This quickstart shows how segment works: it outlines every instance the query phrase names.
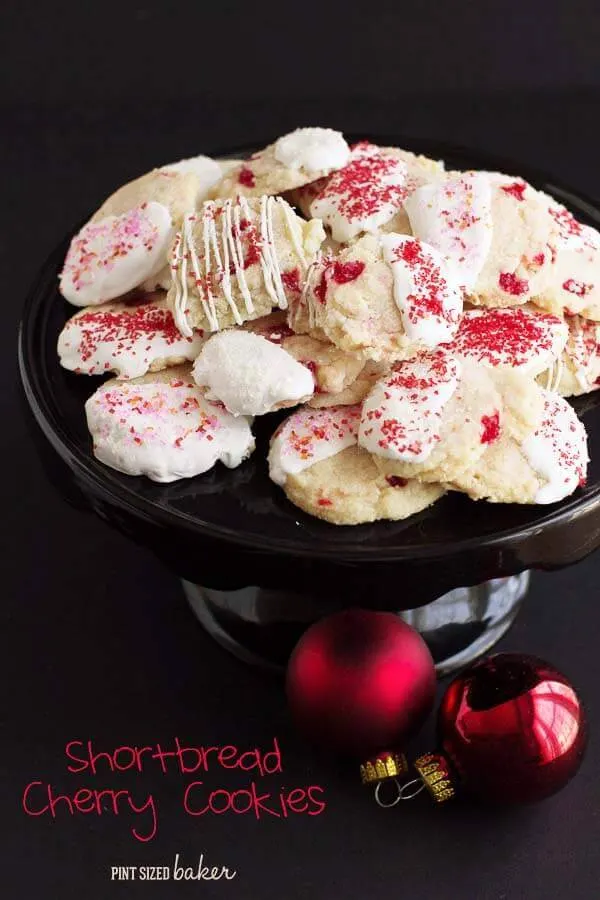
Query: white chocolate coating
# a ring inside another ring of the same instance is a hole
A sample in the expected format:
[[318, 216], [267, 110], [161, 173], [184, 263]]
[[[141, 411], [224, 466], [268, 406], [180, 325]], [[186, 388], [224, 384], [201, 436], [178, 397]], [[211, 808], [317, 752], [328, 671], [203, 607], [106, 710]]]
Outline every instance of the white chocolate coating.
[[299, 128], [292, 132], [279, 138], [274, 145], [274, 154], [276, 160], [291, 169], [302, 169], [308, 173], [317, 173], [322, 171], [339, 169], [346, 164], [350, 155], [350, 149], [341, 133], [330, 129], [315, 127]]
[[439, 351], [397, 364], [390, 375], [376, 383], [363, 404], [358, 441], [360, 446], [378, 456], [406, 462], [425, 462], [440, 439], [440, 424], [444, 407], [458, 386], [461, 370], [460, 362], [449, 354]]
[[171, 216], [167, 207], [153, 201], [136, 207], [121, 215], [108, 217], [85, 225], [71, 242], [60, 277], [60, 291], [67, 300], [77, 306], [97, 305], [123, 295], [158, 273], [165, 263], [167, 249], [172, 236]]
[[155, 481], [166, 483], [207, 472], [218, 460], [231, 468], [238, 466], [254, 450], [254, 440], [247, 419], [233, 417], [221, 407], [206, 400], [201, 391], [189, 378], [173, 377], [170, 381], [164, 380], [141, 383], [111, 381], [101, 386], [88, 400], [85, 407], [89, 431], [92, 435], [96, 459], [113, 468], [129, 475], [144, 475]]
[[347, 242], [364, 232], [373, 233], [392, 219], [401, 207], [409, 191], [407, 165], [403, 160], [385, 153], [382, 148], [363, 142], [353, 148], [348, 164], [329, 178], [310, 205], [310, 215], [322, 219], [330, 228], [335, 241]]
[[125, 379], [140, 377], [160, 363], [178, 363], [196, 358], [204, 341], [202, 333], [197, 331], [189, 338], [183, 337], [175, 326], [171, 311], [167, 308], [164, 299], [155, 299], [133, 305], [115, 303], [83, 310], [71, 318], [65, 325], [59, 337], [57, 349], [62, 367], [80, 374], [95, 375], [112, 372]]
[[318, 462], [335, 455], [344, 449], [357, 444], [357, 436], [360, 419], [360, 406], [345, 406], [316, 410], [304, 408], [290, 416], [280, 427], [272, 438], [268, 460], [270, 477], [277, 484], [284, 485], [288, 475], [301, 472]]
[[492, 243], [492, 193], [489, 176], [486, 172], [466, 172], [449, 175], [444, 182], [427, 184], [416, 189], [405, 201], [404, 205], [408, 214], [413, 235], [437, 249], [455, 267], [459, 283], [467, 290], [474, 286], [487, 258]]
[[539, 504], [550, 504], [563, 499], [574, 491], [579, 484], [584, 483], [588, 462], [587, 439], [584, 425], [577, 417], [573, 409], [567, 401], [545, 390], [545, 409], [543, 422], [533, 435], [525, 439], [521, 447], [523, 453], [532, 468], [545, 482], [538, 491], [534, 501]]
[[392, 270], [394, 279], [394, 298], [401, 315], [404, 329], [410, 340], [431, 348], [451, 339], [456, 332], [462, 310], [462, 293], [455, 280], [455, 275], [439, 252], [429, 245], [410, 236], [391, 233], [381, 236], [384, 258]]
[[234, 415], [262, 415], [282, 407], [296, 404], [310, 398], [314, 391], [314, 380], [310, 370], [298, 362], [285, 350], [261, 335], [246, 331], [228, 330], [212, 336], [205, 344], [193, 367], [193, 375], [197, 384], [206, 388], [206, 398], [223, 402], [227, 410]]

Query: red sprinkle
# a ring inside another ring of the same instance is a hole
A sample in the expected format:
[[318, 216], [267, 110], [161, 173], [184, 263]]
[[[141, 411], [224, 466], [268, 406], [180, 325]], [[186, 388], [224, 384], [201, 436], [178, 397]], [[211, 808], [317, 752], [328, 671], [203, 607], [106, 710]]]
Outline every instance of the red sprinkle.
[[256, 183], [254, 174], [252, 170], [247, 166], [243, 165], [240, 170], [238, 177], [238, 182], [245, 187], [250, 188], [254, 188]]
[[564, 290], [579, 297], [584, 297], [593, 287], [593, 285], [584, 283], [571, 278], [564, 282], [562, 286]]
[[349, 283], [359, 278], [365, 268], [365, 263], [361, 261], [352, 261], [345, 263], [336, 261], [333, 266], [333, 279], [336, 283], [341, 284]]
[[528, 282], [524, 279], [520, 278], [513, 273], [501, 273], [498, 282], [501, 289], [512, 296], [520, 296], [526, 293], [529, 288]]
[[300, 272], [298, 268], [293, 269], [282, 272], [281, 278], [285, 288], [293, 293], [301, 293], [302, 289], [300, 281]]
[[524, 193], [527, 187], [526, 183], [518, 181], [516, 181], [508, 185], [502, 185], [501, 188], [505, 193], [512, 196], [519, 201], [524, 201]]
[[386, 481], [393, 487], [405, 487], [408, 483], [408, 479], [399, 476], [391, 475], [386, 476]]
[[481, 422], [482, 427], [481, 444], [487, 444], [492, 443], [498, 439], [500, 435], [500, 421], [499, 412], [495, 411], [491, 416], [482, 415]]
[[334, 261], [326, 265], [322, 272], [320, 280], [314, 289], [314, 294], [323, 305], [326, 301], [326, 296], [328, 285], [331, 280], [338, 284], [344, 284], [349, 283], [359, 278], [365, 268], [365, 264], [361, 261], [351, 261], [344, 263], [338, 261]]
[[333, 505], [331, 500], [323, 497], [318, 500], [318, 505], [326, 507], [331, 506]]

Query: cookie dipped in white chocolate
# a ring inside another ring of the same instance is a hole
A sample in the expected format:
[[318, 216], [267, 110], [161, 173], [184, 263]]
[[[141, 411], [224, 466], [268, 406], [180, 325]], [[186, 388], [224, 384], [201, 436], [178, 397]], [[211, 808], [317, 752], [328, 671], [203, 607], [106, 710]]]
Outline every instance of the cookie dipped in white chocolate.
[[392, 270], [394, 282], [394, 298], [401, 315], [403, 327], [410, 341], [431, 348], [450, 339], [456, 331], [462, 309], [462, 293], [456, 281], [455, 275], [439, 252], [424, 242], [409, 236], [390, 233], [381, 237], [384, 258]]
[[537, 492], [533, 502], [540, 504], [547, 504], [559, 501], [573, 492], [579, 484], [585, 483], [585, 478], [588, 460], [586, 432], [582, 422], [578, 419], [573, 409], [565, 400], [545, 391], [545, 409], [543, 421], [537, 431], [523, 442], [522, 450], [532, 468], [544, 482]]
[[88, 427], [93, 439], [94, 454], [98, 460], [118, 471], [132, 475], [144, 475], [154, 481], [166, 483], [207, 472], [218, 460], [231, 469], [237, 466], [254, 450], [254, 441], [247, 418], [231, 416], [222, 406], [209, 402], [192, 380], [188, 366], [174, 368], [133, 381], [107, 381], [89, 398], [85, 405]]
[[120, 215], [110, 215], [98, 221], [93, 221], [84, 226], [71, 242], [60, 277], [60, 290], [65, 299], [77, 306], [88, 306], [97, 305], [124, 295], [158, 273], [165, 265], [167, 251], [173, 232], [169, 208], [159, 203], [149, 201]]
[[489, 176], [486, 172], [466, 172], [451, 174], [442, 182], [428, 184], [418, 188], [406, 199], [404, 205], [408, 214], [413, 235], [437, 249], [452, 265], [457, 273], [459, 284], [466, 289], [471, 289], [476, 282], [490, 250], [492, 239], [492, 193]]
[[458, 387], [461, 370], [460, 362], [454, 357], [443, 352], [436, 352], [401, 363], [389, 376], [377, 382], [363, 403], [358, 440], [360, 445], [371, 453], [393, 460], [419, 463], [427, 459], [440, 439], [440, 427], [443, 409]]
[[346, 242], [364, 232], [374, 233], [391, 220], [401, 207], [409, 192], [408, 179], [408, 166], [394, 148], [381, 148], [363, 141], [354, 147], [349, 161], [344, 167], [328, 178], [310, 204], [311, 215], [322, 219], [330, 230], [335, 241]]
[[85, 309], [75, 314], [65, 325], [59, 337], [57, 349], [62, 367], [79, 374], [97, 375], [112, 372], [124, 379], [140, 377], [149, 371], [157, 371], [196, 358], [204, 341], [202, 332], [194, 332], [193, 337], [183, 337], [176, 327], [164, 295], [152, 294], [139, 301], [128, 301], [109, 303], [102, 306]]
[[461, 319], [458, 331], [453, 340], [444, 346], [454, 355], [464, 359], [469, 359], [491, 368], [510, 368], [535, 376], [551, 367], [561, 355], [568, 339], [568, 326], [562, 319], [533, 307], [519, 307], [466, 310]]
[[274, 155], [276, 160], [290, 169], [301, 169], [309, 174], [314, 175], [323, 171], [330, 171], [338, 169], [346, 164], [350, 156], [350, 149], [342, 134], [331, 129], [315, 127], [299, 128], [292, 132], [279, 138], [274, 145]]
[[303, 471], [318, 462], [335, 455], [346, 448], [357, 445], [358, 428], [360, 421], [360, 405], [354, 406], [334, 407], [318, 410], [304, 408], [293, 414], [279, 427], [272, 439], [268, 460], [270, 477], [277, 484], [284, 485], [288, 475], [293, 475]]
[[298, 362], [280, 346], [257, 334], [240, 330], [228, 330], [212, 336], [203, 347], [193, 367], [193, 375], [197, 384], [205, 388], [207, 398], [220, 401], [232, 415], [262, 415], [275, 410], [303, 402], [312, 396], [314, 389], [314, 380], [310, 370]]

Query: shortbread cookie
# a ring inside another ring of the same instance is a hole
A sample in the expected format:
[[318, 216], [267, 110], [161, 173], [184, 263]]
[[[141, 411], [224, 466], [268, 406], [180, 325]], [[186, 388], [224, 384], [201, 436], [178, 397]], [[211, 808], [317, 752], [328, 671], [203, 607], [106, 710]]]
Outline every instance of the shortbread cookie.
[[121, 379], [137, 378], [149, 371], [155, 372], [196, 358], [204, 341], [202, 332], [195, 332], [191, 338], [183, 337], [176, 327], [164, 294], [152, 294], [136, 300], [109, 303], [102, 306], [84, 309], [74, 315], [65, 325], [58, 339], [58, 353], [62, 367], [80, 374], [97, 375], [112, 371]]
[[182, 161], [168, 166], [155, 169], [122, 186], [108, 198], [91, 218], [90, 222], [97, 223], [110, 216], [120, 216], [141, 205], [151, 203], [158, 203], [168, 208], [173, 224], [180, 223], [185, 213], [195, 208], [201, 185], [199, 175], [191, 169], [178, 170], [177, 166], [190, 161]]
[[[198, 206], [208, 198], [213, 188], [223, 177], [223, 167], [219, 162], [207, 156], [200, 155], [198, 156], [184, 159], [162, 166], [158, 172], [176, 173], [181, 174], [193, 173], [197, 179], [197, 187], [194, 205]], [[185, 211], [189, 211], [189, 207]]]
[[313, 376], [310, 369], [300, 363], [282, 347], [260, 335], [242, 330], [228, 330], [212, 336], [204, 345], [193, 367], [193, 376], [196, 383], [203, 388], [207, 399], [220, 401], [232, 415], [261, 415], [306, 401], [312, 396], [314, 389]]
[[284, 312], [277, 311], [263, 318], [244, 324], [243, 329], [262, 335], [268, 340], [281, 346], [295, 359], [311, 371], [314, 381], [314, 394], [308, 401], [308, 405], [318, 407], [337, 405], [352, 405], [363, 399], [375, 379], [383, 373], [385, 365], [367, 361], [359, 354], [346, 353], [326, 340], [319, 340], [304, 334], [295, 334], [286, 323]]
[[71, 242], [60, 277], [60, 290], [65, 299], [77, 306], [87, 306], [98, 305], [122, 296], [156, 275], [164, 268], [167, 252], [173, 233], [171, 214], [168, 207], [158, 202], [150, 201], [129, 209], [121, 214], [110, 214], [99, 219], [94, 219], [82, 228]]
[[280, 194], [316, 180], [345, 165], [350, 155], [350, 150], [341, 133], [330, 129], [320, 128], [300, 128], [279, 138], [275, 143], [256, 153], [231, 170], [214, 189], [213, 194], [215, 198], [255, 197]]
[[199, 212], [187, 214], [171, 248], [172, 285], [167, 297], [177, 326], [183, 335], [191, 336], [193, 328], [214, 331], [264, 316], [276, 307], [286, 310], [290, 298], [303, 288], [306, 272], [315, 257], [324, 237], [324, 232], [320, 221], [306, 222], [298, 217], [283, 199], [264, 196], [260, 198], [205, 202]]
[[472, 467], [483, 454], [488, 444], [495, 442], [503, 431], [519, 435], [528, 434], [541, 408], [539, 389], [533, 380], [511, 371], [495, 371], [440, 350], [396, 365], [389, 376], [377, 382], [363, 403], [358, 443], [372, 454], [379, 469], [385, 473], [437, 483], [454, 482], [463, 470]]
[[563, 320], [532, 305], [521, 307], [464, 310], [457, 334], [452, 341], [443, 346], [455, 356], [473, 361], [492, 368], [511, 368], [534, 376], [547, 370], [560, 357], [568, 339], [568, 326]]
[[338, 525], [370, 522], [380, 519], [403, 519], [426, 508], [445, 492], [440, 486], [421, 484], [380, 474], [368, 454], [357, 446], [357, 430], [360, 414], [360, 407], [344, 407], [316, 411], [300, 410], [284, 422], [272, 439], [269, 460], [271, 478], [280, 485], [292, 503], [312, 515]]
[[536, 300], [538, 304], [560, 314], [577, 315], [600, 322], [600, 232], [577, 221], [569, 211], [551, 198], [547, 198], [549, 211], [557, 226], [557, 233], [554, 238], [553, 248], [555, 263], [550, 283]]
[[369, 393], [374, 385], [389, 369], [388, 363], [377, 363], [369, 359], [353, 381], [350, 382], [338, 392], [317, 390], [307, 405], [313, 408], [323, 408], [333, 406], [346, 406], [361, 403]]
[[306, 335], [294, 335], [283, 338], [282, 347], [297, 360], [309, 369], [313, 374], [316, 393], [338, 394], [354, 383], [366, 364], [364, 358], [357, 354], [346, 353], [330, 343], [317, 340]]
[[208, 401], [192, 379], [190, 366], [182, 366], [129, 381], [110, 380], [102, 385], [88, 400], [85, 406], [89, 431], [92, 436], [94, 454], [99, 461], [121, 472], [132, 475], [144, 475], [152, 480], [164, 483], [195, 476], [209, 470], [218, 460], [231, 469], [237, 466], [254, 450], [254, 441], [247, 418], [231, 416], [222, 406]]
[[341, 349], [376, 360], [409, 357], [422, 350], [452, 339], [457, 330], [462, 307], [462, 294], [451, 271], [439, 253], [427, 245], [407, 235], [387, 234], [378, 236], [366, 235], [341, 252], [337, 258], [316, 263], [307, 278], [307, 288], [290, 313], [290, 324], [296, 331], [305, 328], [317, 337], [322, 334]]
[[492, 234], [490, 247], [480, 272], [473, 286], [468, 289], [468, 298], [474, 305], [505, 307], [520, 305], [541, 295], [551, 280], [554, 262], [552, 248], [555, 242], [557, 230], [556, 222], [550, 214], [545, 196], [521, 179], [495, 173], [488, 173], [492, 196], [491, 214], [492, 218]]
[[365, 233], [375, 233], [381, 230], [410, 233], [408, 219], [404, 209], [404, 202], [418, 186], [443, 176], [443, 165], [427, 158], [393, 147], [380, 147], [365, 141], [354, 146], [347, 164], [327, 178], [306, 186], [294, 195], [294, 200], [305, 214], [322, 219], [337, 242], [348, 242]]
[[555, 391], [564, 397], [579, 396], [600, 389], [600, 323], [577, 316], [567, 318], [569, 334], [567, 343], [560, 358], [545, 372], [539, 376], [538, 383], [544, 388]]
[[588, 460], [586, 430], [566, 400], [540, 388], [543, 402], [537, 423], [524, 438], [519, 439], [504, 431], [497, 442], [490, 443], [476, 464], [462, 471], [452, 487], [465, 492], [473, 499], [483, 499], [495, 503], [546, 504], [557, 502], [568, 496], [579, 486], [585, 484]]

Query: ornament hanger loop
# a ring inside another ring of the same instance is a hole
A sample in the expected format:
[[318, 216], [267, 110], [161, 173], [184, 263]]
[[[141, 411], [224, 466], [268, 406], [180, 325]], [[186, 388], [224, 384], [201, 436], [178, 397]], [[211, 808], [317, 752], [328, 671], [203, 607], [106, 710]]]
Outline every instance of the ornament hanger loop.
[[[379, 806], [383, 808], [390, 808], [396, 805], [402, 800], [409, 800], [414, 798], [424, 790], [426, 786], [420, 778], [415, 778], [401, 786], [396, 778], [379, 782], [375, 788], [375, 799]], [[396, 796], [388, 801], [384, 801], [380, 796], [380, 791], [383, 785], [390, 785], [393, 782], [397, 791]]]
[[425, 789], [426, 785], [421, 778], [415, 778], [408, 782], [400, 788], [399, 795], [399, 800], [408, 800], [412, 799], [421, 793]]
[[[383, 808], [390, 808], [396, 805], [402, 798], [402, 789], [398, 780], [394, 778], [381, 781], [376, 785], [374, 795], [375, 795], [375, 799], [378, 805]], [[383, 785], [387, 786], [393, 783], [394, 784], [397, 792], [393, 800], [387, 801], [382, 800], [380, 796], [380, 791]]]

